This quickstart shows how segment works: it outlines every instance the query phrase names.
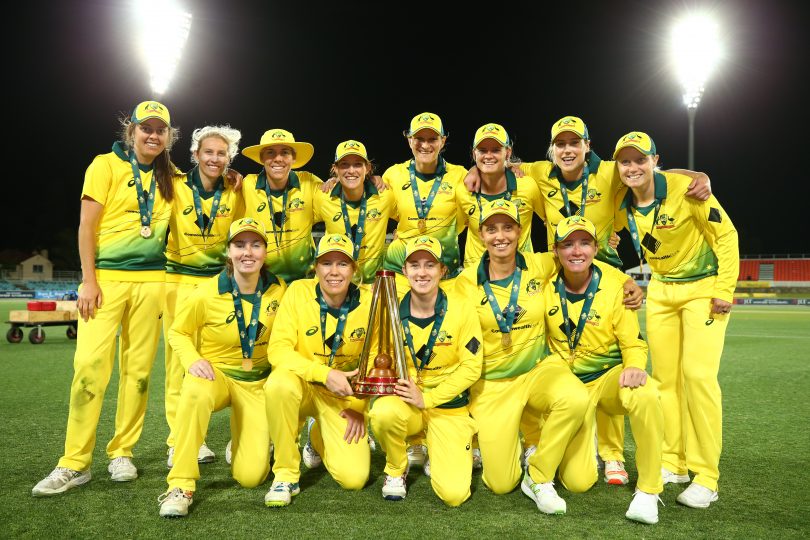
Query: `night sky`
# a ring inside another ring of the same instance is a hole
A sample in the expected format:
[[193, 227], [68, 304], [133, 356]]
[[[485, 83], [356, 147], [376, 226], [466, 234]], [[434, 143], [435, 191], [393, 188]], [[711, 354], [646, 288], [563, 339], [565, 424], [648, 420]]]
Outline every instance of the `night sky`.
[[[489, 121], [503, 124], [515, 141], [515, 153], [527, 162], [544, 158], [551, 123], [565, 115], [580, 115], [589, 126], [594, 151], [608, 159], [618, 137], [631, 130], [646, 131], [655, 139], [664, 168], [687, 166], [687, 114], [667, 61], [666, 49], [673, 20], [688, 7], [710, 6], [723, 23], [728, 60], [708, 83], [696, 122], [696, 169], [709, 173], [715, 193], [739, 229], [741, 254], [810, 252], [806, 211], [810, 168], [801, 165], [808, 150], [808, 18], [797, 1], [675, 2], [635, 1], [508, 2], [470, 3], [454, 12], [433, 2], [184, 1], [195, 18], [177, 74], [163, 100], [182, 134], [171, 157], [184, 170], [190, 167], [188, 148], [192, 129], [211, 123], [227, 123], [243, 132], [242, 147], [258, 143], [265, 129], [282, 127], [316, 146], [315, 158], [304, 168], [326, 179], [336, 143], [352, 137], [364, 141], [379, 171], [411, 157], [401, 133], [413, 115], [427, 110], [440, 115], [450, 133], [445, 158], [468, 167], [474, 129]], [[133, 21], [130, 1], [79, 0], [70, 2], [24, 3], [5, 15], [5, 126], [6, 198], [2, 218], [6, 231], [0, 249], [48, 249], [61, 269], [78, 269], [75, 239], [84, 171], [95, 155], [108, 152], [118, 130], [117, 116], [152, 95], [145, 69], [134, 53]], [[258, 172], [258, 166], [240, 155], [232, 166], [244, 174]]]

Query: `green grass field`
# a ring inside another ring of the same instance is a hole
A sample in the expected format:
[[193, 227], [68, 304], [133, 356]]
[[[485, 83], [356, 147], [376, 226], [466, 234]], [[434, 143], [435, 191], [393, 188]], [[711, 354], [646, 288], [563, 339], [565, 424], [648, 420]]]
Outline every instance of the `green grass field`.
[[[54, 467], [62, 451], [75, 342], [66, 339], [64, 327], [48, 328], [44, 344], [0, 342], [0, 359], [4, 372], [0, 401], [3, 417], [0, 427], [0, 482], [0, 520], [3, 538], [184, 537], [361, 537], [394, 538], [507, 536], [514, 538], [551, 536], [569, 538], [804, 538], [810, 535], [809, 457], [810, 377], [810, 307], [737, 307], [729, 328], [721, 371], [725, 415], [720, 500], [705, 511], [688, 509], [674, 502], [682, 487], [668, 486], [662, 496], [659, 524], [651, 527], [633, 523], [623, 518], [633, 487], [614, 488], [600, 482], [589, 493], [575, 495], [559, 489], [569, 508], [566, 516], [545, 516], [518, 490], [506, 496], [494, 496], [484, 487], [479, 473], [473, 476], [473, 497], [459, 509], [446, 509], [417, 469], [410, 477], [408, 498], [400, 503], [385, 502], [380, 495], [384, 457], [379, 451], [373, 454], [370, 485], [360, 492], [343, 492], [323, 469], [302, 473], [302, 492], [287, 509], [265, 509], [262, 498], [270, 483], [248, 491], [236, 486], [222, 457], [228, 437], [228, 411], [215, 414], [207, 442], [219, 454], [218, 462], [204, 466], [190, 515], [182, 520], [159, 519], [156, 499], [165, 489], [165, 421], [163, 415], [163, 364], [161, 347], [151, 381], [149, 406], [143, 436], [135, 450], [140, 479], [120, 485], [109, 480], [104, 448], [112, 433], [117, 377], [114, 372], [99, 427], [92, 482], [65, 495], [43, 499], [31, 498], [31, 487]], [[626, 458], [633, 483], [636, 477], [629, 429]], [[23, 301], [0, 302], [0, 316], [6, 322], [8, 309], [19, 309]]]

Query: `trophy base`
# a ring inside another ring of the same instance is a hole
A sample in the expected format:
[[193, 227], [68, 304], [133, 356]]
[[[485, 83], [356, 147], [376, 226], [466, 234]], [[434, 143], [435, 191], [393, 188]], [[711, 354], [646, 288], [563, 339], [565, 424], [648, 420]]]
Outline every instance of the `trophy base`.
[[395, 387], [398, 379], [395, 375], [394, 377], [367, 377], [353, 384], [355, 394], [366, 396], [378, 396], [395, 395]]

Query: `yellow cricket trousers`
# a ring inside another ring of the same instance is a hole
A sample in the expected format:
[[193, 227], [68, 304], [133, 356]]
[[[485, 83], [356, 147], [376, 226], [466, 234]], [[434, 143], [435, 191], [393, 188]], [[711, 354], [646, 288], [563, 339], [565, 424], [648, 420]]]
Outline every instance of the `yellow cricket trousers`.
[[404, 402], [397, 396], [385, 396], [377, 399], [372, 403], [369, 415], [372, 428], [386, 455], [385, 473], [392, 476], [402, 476], [407, 470], [406, 438], [418, 435], [427, 429], [427, 442], [430, 449], [431, 485], [437, 496], [450, 507], [459, 506], [471, 496], [472, 456], [471, 445], [476, 426], [466, 406], [452, 409], [434, 408], [422, 411]]
[[722, 398], [718, 378], [719, 369], [729, 315], [711, 314], [711, 298], [716, 294], [714, 290], [715, 277], [710, 277], [692, 282], [666, 283], [654, 280], [649, 284], [646, 315], [646, 325], [651, 356], [653, 375], [659, 382], [664, 418], [663, 466], [675, 473], [684, 474], [689, 470], [695, 472], [695, 483], [716, 491], [719, 474], [719, 461], [722, 448]]
[[188, 283], [166, 282], [165, 287], [165, 306], [162, 319], [163, 323], [165, 375], [164, 387], [165, 417], [170, 431], [166, 442], [169, 447], [175, 447], [175, 420], [179, 403], [182, 385], [185, 371], [179, 358], [174, 352], [168, 340], [168, 332], [183, 301], [190, 296], [196, 287], [197, 283]]
[[636, 446], [636, 464], [638, 472], [637, 488], [647, 493], [657, 494], [663, 490], [661, 474], [661, 453], [663, 434], [663, 415], [657, 383], [652, 377], [648, 377], [646, 385], [635, 388], [619, 388], [619, 379], [624, 367], [620, 365], [614, 367], [597, 379], [586, 383], [590, 398], [590, 406], [581, 430], [579, 430], [567, 448], [560, 469], [566, 471], [565, 477], [561, 473], [561, 480], [564, 485], [573, 484], [582, 487], [588, 484], [593, 485], [597, 476], [593, 440], [597, 418], [595, 413], [601, 410], [606, 418], [628, 416]]
[[310, 442], [322, 458], [326, 468], [335, 481], [344, 489], [357, 490], [362, 489], [368, 480], [370, 467], [370, 451], [366, 436], [358, 442], [348, 443], [343, 439], [348, 421], [339, 415], [345, 409], [352, 409], [362, 413], [366, 403], [358, 399], [337, 397], [321, 385], [307, 382], [294, 373], [282, 368], [272, 371], [265, 385], [265, 400], [270, 436], [274, 444], [274, 481], [299, 482], [301, 456], [298, 448], [297, 437], [304, 418], [310, 416], [315, 418], [320, 436], [314, 430]]
[[[546, 417], [544, 425], [545, 435], [539, 439], [537, 452], [529, 459], [529, 472], [534, 481], [543, 483], [553, 480], [568, 443], [582, 425], [589, 404], [588, 391], [562, 359], [550, 357], [536, 365], [530, 372], [510, 379], [492, 380], [480, 380], [471, 387], [470, 411], [478, 426], [478, 439], [483, 461], [483, 481], [496, 494], [508, 493], [513, 490], [521, 479], [519, 428], [523, 411], [528, 407], [536, 417]], [[572, 484], [569, 489], [575, 490], [577, 486]]]
[[[623, 452], [624, 448], [624, 415], [609, 415], [601, 409], [596, 409], [596, 428], [597, 450], [600, 457], [605, 461], [612, 460], [624, 462]], [[543, 419], [533, 415], [527, 408], [521, 419], [521, 430], [524, 448], [538, 443], [543, 422]]]
[[160, 317], [163, 304], [164, 282], [143, 282], [99, 281], [103, 296], [103, 305], [87, 323], [79, 318], [73, 377], [65, 442], [65, 452], [57, 466], [84, 471], [91, 463], [104, 396], [113, 370], [117, 333], [120, 326], [119, 353], [119, 382], [115, 423], [115, 432], [106, 449], [109, 459], [132, 456], [132, 449], [141, 435], [147, 403], [149, 379], [160, 336]]
[[242, 381], [230, 378], [214, 367], [215, 377], [213, 381], [188, 374], [183, 378], [181, 393], [176, 416], [174, 465], [167, 478], [169, 489], [179, 488], [185, 491], [195, 491], [196, 481], [200, 476], [197, 458], [199, 447], [205, 439], [212, 413], [231, 406], [232, 470], [233, 478], [243, 487], [252, 488], [262, 483], [269, 473], [269, 438], [264, 401], [264, 379], [257, 381]]

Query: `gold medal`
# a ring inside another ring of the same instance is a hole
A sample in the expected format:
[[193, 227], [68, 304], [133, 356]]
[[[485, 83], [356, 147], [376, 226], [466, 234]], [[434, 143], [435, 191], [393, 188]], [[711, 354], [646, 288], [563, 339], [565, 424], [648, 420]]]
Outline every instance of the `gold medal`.
[[421, 375], [421, 371], [418, 371], [417, 373], [417, 377], [416, 381], [417, 385], [421, 386], [423, 384], [423, 380]]
[[242, 361], [242, 370], [245, 371], [251, 371], [253, 367], [253, 363], [251, 359], [249, 358], [244, 358]]
[[418, 225], [418, 229], [420, 233], [424, 233], [426, 229], [426, 220], [424, 219], [419, 219], [417, 225]]
[[152, 235], [151, 227], [147, 225], [142, 227], [140, 231], [140, 235], [144, 238], [148, 238]]
[[507, 333], [503, 333], [501, 339], [502, 345], [507, 348], [511, 348], [512, 344], [511, 334]]
[[573, 364], [575, 360], [575, 352], [572, 350], [571, 350], [568, 358], [569, 364]]

